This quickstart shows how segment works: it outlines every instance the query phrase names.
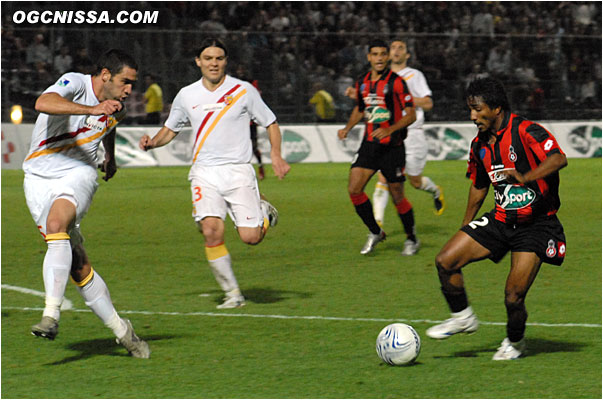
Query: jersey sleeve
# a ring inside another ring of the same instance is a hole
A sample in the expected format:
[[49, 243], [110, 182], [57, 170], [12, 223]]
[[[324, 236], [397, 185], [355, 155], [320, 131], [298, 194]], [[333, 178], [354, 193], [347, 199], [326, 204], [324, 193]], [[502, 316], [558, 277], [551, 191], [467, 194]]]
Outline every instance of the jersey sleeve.
[[432, 92], [428, 85], [427, 81], [423, 73], [419, 70], [415, 70], [413, 77], [407, 81], [407, 83], [413, 96], [421, 98], [424, 97], [432, 97]]
[[530, 148], [541, 161], [550, 155], [558, 153], [564, 154], [555, 138], [550, 132], [540, 125], [536, 123], [531, 123], [525, 130], [525, 137]]
[[85, 79], [88, 75], [84, 75], [72, 73], [66, 73], [59, 78], [57, 82], [46, 89], [43, 93], [56, 93], [67, 100], [72, 101], [77, 97], [84, 94], [86, 90], [86, 84]]
[[481, 189], [488, 187], [490, 184], [490, 179], [483, 165], [480, 160], [479, 154], [481, 147], [478, 143], [478, 139], [477, 137], [472, 141], [471, 148], [469, 153], [469, 157], [466, 175], [467, 178], [471, 179], [473, 184], [476, 188]]
[[276, 116], [272, 111], [264, 102], [259, 93], [257, 89], [250, 84], [245, 84], [246, 88], [248, 97], [247, 110], [249, 114], [252, 119], [256, 124], [265, 128], [272, 124], [276, 121]]
[[360, 81], [355, 82], [355, 89], [357, 98], [357, 102], [358, 110], [362, 112], [364, 111], [366, 107], [360, 88], [361, 86]]
[[169, 115], [164, 125], [171, 130], [176, 133], [180, 132], [189, 120], [188, 115], [182, 102], [182, 92], [180, 91], [175, 97], [171, 107]]
[[406, 83], [403, 78], [397, 76], [394, 86], [394, 91], [400, 103], [402, 110], [408, 107], [414, 107], [414, 99], [410, 92]]

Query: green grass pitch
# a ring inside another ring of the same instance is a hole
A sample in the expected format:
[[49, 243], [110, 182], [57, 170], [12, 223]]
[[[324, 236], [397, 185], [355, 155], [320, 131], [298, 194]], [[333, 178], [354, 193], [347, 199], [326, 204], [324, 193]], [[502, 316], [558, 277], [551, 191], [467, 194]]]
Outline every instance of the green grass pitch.
[[[433, 341], [424, 334], [429, 325], [450, 315], [441, 294], [433, 260], [437, 252], [460, 226], [469, 188], [463, 161], [428, 162], [425, 174], [444, 187], [448, 208], [441, 217], [434, 216], [430, 196], [405, 186], [414, 207], [418, 233], [423, 245], [418, 255], [408, 258], [400, 255], [404, 234], [393, 207], [389, 205], [384, 226], [389, 238], [370, 256], [359, 255], [367, 233], [349, 200], [346, 189], [349, 164], [295, 164], [286, 179], [280, 182], [271, 174], [259, 187], [280, 211], [280, 222], [259, 246], [244, 246], [228, 222], [226, 242], [239, 283], [249, 302], [242, 310], [215, 310], [222, 295], [205, 261], [203, 242], [192, 221], [187, 168], [121, 169], [112, 181], [102, 182], [82, 228], [91, 262], [107, 283], [119, 314], [131, 319], [138, 334], [149, 342], [152, 352], [150, 360], [131, 359], [97, 318], [89, 311], [71, 283], [65, 297], [73, 302], [73, 310], [62, 312], [59, 337], [53, 342], [33, 337], [28, 330], [41, 316], [43, 298], [2, 287], [1, 396], [7, 398], [601, 398], [602, 335], [601, 322], [601, 159], [571, 159], [561, 174], [561, 217], [568, 241], [566, 261], [562, 268], [544, 265], [526, 300], [529, 316], [526, 334], [529, 356], [513, 362], [490, 361], [505, 333], [504, 283], [509, 267], [508, 256], [498, 265], [486, 260], [464, 268], [469, 298], [482, 324], [476, 334], [456, 336], [444, 341]], [[1, 284], [43, 292], [41, 268], [45, 246], [28, 212], [22, 189], [22, 172], [2, 170]], [[394, 368], [381, 362], [375, 351], [376, 336], [385, 325], [398, 321], [412, 324], [422, 337], [422, 350], [415, 366]], [[491, 192], [482, 212], [493, 207]], [[366, 191], [371, 196], [374, 183], [370, 183]]]

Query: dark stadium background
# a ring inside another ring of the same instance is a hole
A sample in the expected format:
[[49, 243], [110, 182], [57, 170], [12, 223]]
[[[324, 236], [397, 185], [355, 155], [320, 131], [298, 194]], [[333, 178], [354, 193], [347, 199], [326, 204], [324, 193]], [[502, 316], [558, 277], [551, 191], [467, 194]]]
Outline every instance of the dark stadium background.
[[[242, 63], [257, 81], [264, 97], [282, 123], [314, 123], [312, 108], [308, 104], [313, 83], [321, 82], [335, 99], [338, 123], [345, 121], [353, 104], [341, 92], [366, 69], [366, 45], [371, 38], [406, 37], [412, 56], [409, 64], [424, 72], [433, 91], [435, 107], [427, 116], [427, 121], [466, 121], [468, 116], [462, 98], [462, 91], [468, 80], [479, 74], [494, 75], [505, 83], [515, 111], [536, 120], [601, 120], [601, 2], [230, 2], [3, 2], [1, 63], [2, 95], [2, 120], [8, 122], [11, 105], [20, 104], [24, 111], [24, 122], [34, 122], [36, 115], [32, 107], [36, 97], [60, 76], [53, 59], [64, 45], [72, 57], [85, 48], [91, 62], [104, 50], [114, 46], [128, 50], [139, 60], [141, 77], [129, 102], [129, 125], [137, 125], [144, 114], [141, 96], [145, 89], [141, 78], [146, 73], [156, 74], [164, 93], [165, 115], [169, 110], [169, 105], [179, 88], [200, 78], [200, 73], [193, 60], [196, 44], [209, 35], [222, 38], [230, 49], [229, 64], [231, 73]], [[159, 11], [156, 24], [15, 24], [12, 19], [14, 11], [106, 10], [114, 15], [121, 11]], [[39, 34], [50, 56], [47, 62], [32, 62], [28, 55]], [[488, 61], [495, 46], [510, 55], [498, 71], [491, 69]], [[70, 69], [85, 71], [93, 64], [81, 61]]]

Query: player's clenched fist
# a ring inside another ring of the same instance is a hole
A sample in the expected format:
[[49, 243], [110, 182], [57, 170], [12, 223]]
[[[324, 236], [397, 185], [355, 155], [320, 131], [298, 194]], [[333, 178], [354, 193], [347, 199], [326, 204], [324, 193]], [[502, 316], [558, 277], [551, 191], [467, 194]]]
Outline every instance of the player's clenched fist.
[[146, 134], [142, 136], [139, 142], [139, 148], [142, 150], [146, 151], [153, 148], [152, 141], [152, 140], [149, 135], [146, 135]]
[[123, 106], [121, 102], [116, 100], [106, 100], [93, 107], [91, 114], [94, 115], [111, 115], [121, 110]]

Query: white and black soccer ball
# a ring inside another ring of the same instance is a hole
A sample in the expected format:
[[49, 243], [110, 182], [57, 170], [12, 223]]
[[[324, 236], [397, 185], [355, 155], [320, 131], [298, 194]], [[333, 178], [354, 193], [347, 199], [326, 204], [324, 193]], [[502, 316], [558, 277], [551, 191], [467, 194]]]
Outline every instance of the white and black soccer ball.
[[420, 353], [421, 343], [419, 335], [412, 326], [401, 323], [395, 323], [387, 326], [379, 333], [376, 342], [376, 350], [380, 358], [387, 363], [391, 365], [403, 365], [412, 364], [416, 359]]

